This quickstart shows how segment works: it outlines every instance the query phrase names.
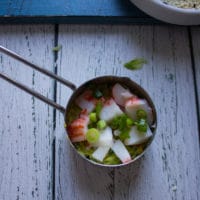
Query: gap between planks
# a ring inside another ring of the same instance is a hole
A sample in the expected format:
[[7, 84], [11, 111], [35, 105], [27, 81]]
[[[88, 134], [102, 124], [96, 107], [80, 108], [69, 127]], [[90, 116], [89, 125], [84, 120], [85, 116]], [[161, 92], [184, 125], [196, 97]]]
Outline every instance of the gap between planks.
[[[195, 97], [196, 104], [197, 110], [196, 108], [197, 116], [197, 121], [198, 119], [197, 123], [199, 135], [199, 148], [200, 146], [200, 106], [199, 108], [200, 102], [200, 96], [197, 95], [200, 95], [198, 92], [199, 87], [198, 82], [200, 77], [198, 77], [198, 72], [197, 70], [198, 66], [197, 59], [196, 61], [194, 53], [195, 49], [194, 47], [195, 43], [194, 45], [194, 40], [192, 32], [192, 28], [190, 27], [188, 27], [188, 31], [189, 45], [191, 57], [191, 62], [193, 74], [194, 83]], [[200, 46], [199, 47], [200, 49]]]

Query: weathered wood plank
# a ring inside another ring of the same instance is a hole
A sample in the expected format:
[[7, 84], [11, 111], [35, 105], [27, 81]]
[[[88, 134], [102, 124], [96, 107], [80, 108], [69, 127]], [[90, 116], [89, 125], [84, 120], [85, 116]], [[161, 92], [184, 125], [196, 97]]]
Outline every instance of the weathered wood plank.
[[[71, 150], [66, 140], [66, 135], [63, 124], [64, 123], [63, 116], [58, 113], [56, 121], [56, 164], [56, 188], [55, 192], [57, 200], [63, 199], [69, 196], [72, 199], [79, 199], [83, 200], [94, 199], [113, 199], [113, 169], [103, 169], [92, 165], [84, 161]], [[99, 66], [106, 60], [100, 60], [99, 57], [104, 51], [106, 43], [104, 42], [105, 36], [104, 34], [105, 30], [103, 27], [99, 29], [95, 26], [72, 26], [61, 26], [59, 34], [59, 44], [62, 44], [62, 49], [59, 53], [58, 68], [58, 73], [67, 79], [75, 83], [77, 86], [89, 79], [107, 71], [107, 74], [112, 72], [112, 68], [109, 67], [105, 68]], [[66, 105], [67, 100], [72, 93], [69, 89], [62, 87], [58, 83], [57, 96], [58, 100], [62, 105]], [[110, 41], [110, 45], [112, 45], [112, 41]]]
[[[60, 57], [58, 63], [58, 73], [70, 80], [79, 85], [86, 80], [96, 76], [112, 74], [123, 76], [128, 76], [143, 86], [147, 89], [155, 102], [158, 113], [158, 124], [157, 135], [154, 142], [145, 156], [134, 164], [123, 168], [113, 170], [96, 168], [78, 159], [69, 149], [68, 144], [65, 140], [65, 132], [63, 126], [64, 121], [62, 115], [57, 114], [56, 167], [56, 199], [60, 199], [69, 196], [73, 199], [189, 199], [199, 199], [200, 171], [198, 134], [196, 110], [194, 90], [187, 29], [175, 27], [132, 26], [61, 26], [59, 34], [59, 42], [63, 47], [59, 53]], [[147, 59], [148, 63], [142, 70], [136, 71], [129, 71], [121, 67], [123, 63], [135, 57], [143, 57]], [[71, 94], [69, 90], [58, 85], [57, 89], [58, 91], [57, 97], [59, 102], [66, 106], [67, 100]]]
[[[52, 126], [53, 116], [53, 109], [19, 89], [1, 79], [0, 80], [0, 166], [0, 200], [17, 199], [23, 200], [32, 199], [52, 199], [52, 148], [53, 130]], [[52, 48], [54, 44], [54, 31], [53, 26], [0, 26], [0, 44], [15, 51], [33, 62], [38, 63], [45, 68], [53, 70], [53, 61]], [[0, 71], [5, 73], [17, 80], [39, 91], [44, 95], [52, 99], [54, 91], [52, 89], [53, 82], [47, 77], [36, 72], [20, 63], [5, 55], [0, 53]]]
[[[157, 135], [148, 153], [135, 166], [120, 170], [116, 173], [115, 182], [116, 199], [195, 199], [199, 199], [200, 175], [199, 145], [194, 86], [187, 29], [167, 27], [155, 27], [150, 31], [142, 29], [137, 34], [131, 30], [126, 37], [126, 40], [129, 40], [129, 45], [135, 46], [135, 51], [134, 55], [140, 55], [145, 56], [150, 63], [143, 69], [138, 77], [138, 81], [149, 91], [153, 98], [157, 107], [158, 115], [158, 124]], [[134, 44], [139, 41], [139, 46]], [[124, 50], [128, 49], [125, 45]], [[131, 73], [131, 77], [135, 77]], [[129, 187], [124, 186], [129, 184]]]
[[[196, 84], [197, 94], [198, 108], [200, 109], [200, 28], [198, 27], [193, 28], [195, 27], [191, 28], [192, 31], [191, 31], [193, 51], [194, 60], [195, 74]], [[199, 110], [199, 114], [200, 114], [200, 110]], [[199, 115], [199, 120], [200, 118], [200, 117]], [[200, 124], [199, 125], [200, 127]]]

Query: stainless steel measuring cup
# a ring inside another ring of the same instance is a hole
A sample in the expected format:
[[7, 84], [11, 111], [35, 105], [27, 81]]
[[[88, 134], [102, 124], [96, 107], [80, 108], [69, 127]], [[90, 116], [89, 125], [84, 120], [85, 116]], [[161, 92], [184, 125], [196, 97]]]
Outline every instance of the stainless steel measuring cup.
[[[69, 137], [67, 137], [71, 146], [81, 157], [90, 162], [96, 165], [110, 167], [117, 167], [126, 165], [132, 163], [142, 156], [153, 141], [155, 135], [157, 124], [157, 117], [156, 110], [154, 104], [152, 100], [146, 91], [140, 86], [129, 78], [125, 77], [111, 76], [104, 76], [95, 78], [88, 81], [84, 83], [80, 86], [78, 88], [72, 83], [58, 76], [50, 71], [47, 70], [40, 67], [25, 59], [19, 55], [12, 51], [0, 45], [0, 51], [20, 61], [30, 67], [60, 82], [73, 90], [73, 92], [66, 106], [66, 108], [60, 105], [44, 96], [37, 92], [18, 82], [10, 78], [6, 75], [2, 73], [0, 73], [0, 78], [1, 78], [34, 96], [39, 99], [48, 104], [52, 106], [64, 114], [64, 119], [66, 124], [67, 124], [70, 116], [69, 115], [69, 111], [72, 105], [80, 94], [87, 90], [88, 86], [93, 85], [106, 84], [104, 83], [109, 84], [114, 85], [112, 84], [118, 83], [123, 85], [127, 87], [132, 92], [141, 98], [146, 99], [149, 105], [152, 109], [153, 122], [150, 128], [153, 134], [146, 147], [143, 152], [134, 158], [131, 162], [122, 164], [114, 165], [107, 165], [95, 162], [91, 160], [86, 158], [78, 152], [69, 138]], [[68, 132], [67, 135], [68, 136]]]

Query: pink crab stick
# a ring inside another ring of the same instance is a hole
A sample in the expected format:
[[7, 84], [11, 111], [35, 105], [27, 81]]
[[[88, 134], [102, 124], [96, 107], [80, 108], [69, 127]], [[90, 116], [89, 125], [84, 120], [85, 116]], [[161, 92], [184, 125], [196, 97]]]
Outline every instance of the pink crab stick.
[[88, 90], [89, 91], [86, 91], [82, 94], [76, 99], [76, 103], [80, 108], [85, 109], [89, 112], [91, 112], [95, 107], [96, 103], [96, 99], [92, 96], [92, 92]]
[[128, 151], [125, 146], [120, 140], [116, 140], [112, 147], [111, 147], [113, 151], [116, 155], [121, 161], [123, 163], [127, 163], [131, 161], [131, 157]]
[[147, 121], [150, 126], [152, 123], [152, 118], [153, 120], [152, 114], [152, 110], [148, 104], [146, 100], [133, 97], [129, 99], [125, 102], [125, 113], [134, 120], [138, 119], [137, 118], [136, 114], [138, 110], [142, 109], [143, 110], [147, 113]]
[[69, 137], [70, 138], [72, 142], [80, 142], [86, 140], [86, 133], [88, 129], [87, 127], [89, 122], [89, 117], [86, 110], [83, 110], [81, 113], [79, 118], [74, 120], [67, 128], [68, 133]]
[[105, 102], [103, 107], [100, 113], [100, 117], [101, 119], [106, 121], [106, 122], [111, 120], [115, 117], [120, 115], [123, 114], [123, 113], [120, 108], [115, 102], [112, 98], [106, 101]]
[[113, 86], [112, 91], [112, 95], [116, 103], [121, 106], [124, 106], [126, 101], [131, 98], [136, 96], [134, 95], [127, 89], [126, 89], [123, 87], [118, 83], [117, 83]]

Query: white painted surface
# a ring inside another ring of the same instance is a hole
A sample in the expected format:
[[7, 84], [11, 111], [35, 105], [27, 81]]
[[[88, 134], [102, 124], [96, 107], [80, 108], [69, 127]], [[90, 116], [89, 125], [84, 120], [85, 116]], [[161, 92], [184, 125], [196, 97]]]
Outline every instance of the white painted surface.
[[[198, 199], [200, 195], [198, 190], [200, 184], [199, 179], [200, 175], [199, 148], [197, 123], [196, 108], [194, 95], [193, 78], [190, 57], [187, 29], [175, 27], [129, 26], [72, 26], [64, 25], [60, 27], [59, 38], [59, 42], [63, 47], [61, 52], [59, 52], [58, 69], [58, 73], [70, 80], [78, 85], [91, 78], [102, 75], [113, 75], [128, 76], [140, 84], [147, 89], [155, 102], [158, 113], [158, 125], [157, 134], [154, 142], [145, 156], [134, 164], [120, 169], [102, 169], [96, 168], [79, 158], [69, 149], [69, 145], [65, 139], [65, 132], [63, 126], [63, 116], [57, 114], [56, 149], [56, 199], [63, 199], [69, 196], [73, 199], [138, 199], [142, 200], [151, 199]], [[129, 71], [122, 67], [123, 63], [135, 57], [142, 57], [147, 59], [148, 63], [142, 70], [134, 71]], [[58, 101], [65, 105], [72, 92], [58, 84]]]
[[[53, 109], [26, 93], [20, 90], [1, 79], [0, 80], [0, 200], [16, 200], [39, 199], [44, 200], [51, 199], [52, 195], [52, 149], [53, 129], [52, 125], [53, 115]], [[0, 26], [0, 44], [7, 47], [34, 62], [40, 64], [44, 67], [52, 70], [53, 64], [52, 49], [54, 40], [53, 26]], [[43, 75], [33, 72], [33, 70], [5, 55], [0, 53], [0, 71], [25, 84], [41, 92], [46, 96], [52, 97], [53, 93], [52, 88], [52, 81]]]
[[[64, 116], [60, 113], [56, 112], [55, 135], [56, 139], [55, 148], [52, 144], [54, 134], [53, 127], [53, 109], [38, 100], [34, 99], [29, 95], [0, 79], [0, 200], [21, 199], [35, 199], [39, 200], [52, 199], [60, 200], [69, 199], [73, 200], [104, 199], [124, 200], [128, 199], [145, 200], [150, 199], [154, 200], [161, 199], [169, 200], [173, 199], [198, 200], [200, 196], [199, 192], [200, 184], [200, 165], [199, 144], [194, 84], [188, 35], [186, 27], [132, 26], [104, 26], [82, 25], [60, 25], [58, 44], [62, 44], [62, 50], [58, 52], [58, 74], [74, 82], [77, 86], [87, 80], [100, 75], [110, 75], [128, 76], [140, 84], [147, 90], [154, 101], [158, 112], [158, 127], [156, 137], [145, 156], [131, 165], [118, 169], [111, 169], [96, 167], [82, 159], [74, 153], [67, 141], [64, 126]], [[41, 26], [0, 26], [0, 43], [48, 69], [53, 70], [53, 59], [52, 48], [54, 44], [54, 26]], [[0, 54], [0, 70], [40, 91], [46, 96], [53, 98], [53, 94], [57, 93], [57, 101], [65, 107], [72, 91], [57, 83], [57, 91], [54, 91], [52, 80], [38, 73], [33, 74], [33, 71], [14, 60]], [[121, 66], [125, 62], [135, 57], [144, 57], [148, 62], [141, 71], [129, 71]], [[192, 34], [194, 42], [194, 53], [197, 82], [199, 81], [199, 28], [194, 28]], [[53, 158], [51, 153], [55, 153], [55, 167]], [[55, 180], [53, 180], [54, 174], [55, 169]]]

